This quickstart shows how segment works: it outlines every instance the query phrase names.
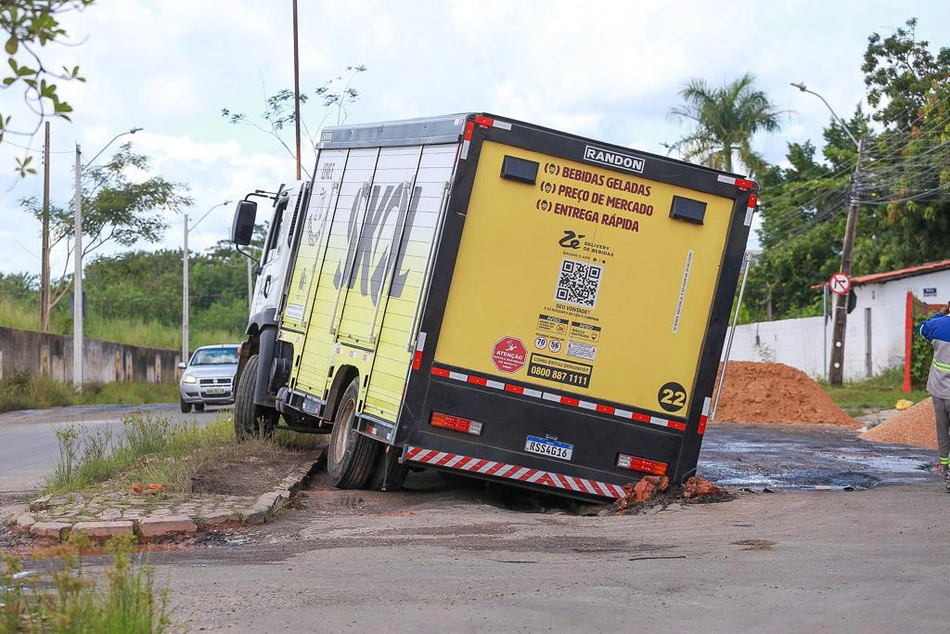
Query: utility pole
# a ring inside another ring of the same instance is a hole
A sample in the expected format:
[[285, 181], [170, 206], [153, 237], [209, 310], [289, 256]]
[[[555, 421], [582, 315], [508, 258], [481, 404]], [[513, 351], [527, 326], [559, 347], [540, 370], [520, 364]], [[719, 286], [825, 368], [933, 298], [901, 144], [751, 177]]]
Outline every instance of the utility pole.
[[82, 169], [89, 166], [116, 140], [122, 136], [135, 133], [143, 129], [135, 127], [128, 131], [117, 134], [84, 165], [81, 164], [82, 155], [79, 143], [76, 143], [76, 157], [74, 193], [74, 283], [73, 316], [74, 335], [73, 342], [73, 384], [76, 392], [81, 394], [83, 381], [83, 356], [84, 350], [83, 341], [84, 333], [83, 323], [84, 317], [83, 308], [82, 273], [83, 259], [82, 236], [82, 211], [81, 206], [82, 196], [81, 177]]
[[[849, 207], [842, 251], [842, 260], [840, 272], [850, 276], [853, 257], [853, 251], [858, 217], [860, 185], [864, 143], [863, 135], [858, 142], [858, 152], [855, 170], [852, 177]], [[836, 295], [832, 336], [831, 364], [829, 370], [829, 383], [834, 386], [840, 386], [843, 382], [843, 370], [849, 293], [841, 295]]]
[[50, 276], [50, 229], [49, 225], [50, 217], [49, 211], [50, 197], [50, 124], [48, 120], [45, 124], [44, 169], [42, 224], [41, 285], [40, 294], [40, 316], [41, 330], [47, 333], [50, 325], [49, 321], [50, 287], [51, 283]]
[[82, 253], [82, 221], [81, 198], [82, 194], [81, 183], [81, 151], [80, 146], [77, 142], [75, 156], [75, 182], [74, 203], [75, 225], [74, 250], [74, 296], [73, 300], [74, 320], [73, 347], [73, 384], [76, 392], [81, 392], [83, 383], [83, 328]]
[[189, 230], [188, 223], [188, 215], [184, 214], [184, 221], [183, 262], [183, 292], [182, 315], [182, 361], [188, 364], [189, 356], [189, 265], [188, 234]]
[[[857, 146], [857, 160], [851, 183], [848, 215], [842, 250], [842, 260], [840, 272], [850, 277], [860, 197], [860, 186], [864, 144], [864, 136], [858, 141], [826, 100], [818, 93], [808, 89], [803, 83], [791, 82], [792, 86], [816, 96], [824, 103], [834, 119]], [[831, 359], [828, 375], [829, 384], [836, 386], [842, 385], [847, 318], [848, 294], [836, 296], [833, 318], [833, 325]]]
[[293, 47], [294, 69], [294, 91], [296, 142], [296, 179], [301, 181], [301, 131], [300, 108], [299, 69], [298, 34], [298, 19], [297, 0], [293, 0]]
[[247, 277], [248, 295], [249, 311], [252, 307], [253, 299], [253, 277], [252, 268], [253, 264], [250, 258], [245, 258], [247, 263]]

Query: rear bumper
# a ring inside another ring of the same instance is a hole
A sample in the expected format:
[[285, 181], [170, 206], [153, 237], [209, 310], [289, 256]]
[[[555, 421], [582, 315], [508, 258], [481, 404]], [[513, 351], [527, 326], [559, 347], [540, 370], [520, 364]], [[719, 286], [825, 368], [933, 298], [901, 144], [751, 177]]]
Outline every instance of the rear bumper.
[[508, 463], [475, 458], [466, 455], [408, 446], [405, 455], [405, 460], [439, 468], [460, 470], [476, 477], [506, 480], [525, 486], [545, 487], [558, 490], [555, 493], [577, 496], [616, 499], [624, 498], [625, 494], [621, 486], [596, 480], [571, 476], [551, 471], [536, 469]]

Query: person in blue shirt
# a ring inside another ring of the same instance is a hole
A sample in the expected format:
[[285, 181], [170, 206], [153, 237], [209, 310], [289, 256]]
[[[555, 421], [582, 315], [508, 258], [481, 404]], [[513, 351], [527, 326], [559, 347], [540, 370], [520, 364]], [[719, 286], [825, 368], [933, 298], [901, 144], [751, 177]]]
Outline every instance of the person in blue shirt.
[[946, 490], [950, 494], [950, 301], [947, 306], [921, 324], [918, 333], [933, 345], [934, 355], [928, 378], [927, 389], [931, 396], [935, 412], [940, 468], [944, 476]]

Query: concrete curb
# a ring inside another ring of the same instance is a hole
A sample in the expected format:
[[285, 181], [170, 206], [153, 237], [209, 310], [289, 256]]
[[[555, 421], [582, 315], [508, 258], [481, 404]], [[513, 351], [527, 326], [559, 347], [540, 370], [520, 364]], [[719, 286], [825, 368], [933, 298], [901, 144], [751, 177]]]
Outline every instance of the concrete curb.
[[99, 521], [38, 521], [35, 515], [56, 506], [55, 501], [46, 496], [33, 501], [29, 506], [29, 512], [22, 513], [16, 520], [16, 529], [34, 537], [66, 541], [73, 535], [82, 535], [94, 541], [104, 541], [114, 536], [125, 535], [134, 535], [141, 544], [174, 535], [189, 534], [233, 524], [258, 525], [273, 520], [301, 489], [307, 485], [317, 472], [325, 467], [326, 455], [324, 450], [310, 466], [299, 467], [282, 480], [273, 490], [260, 495], [250, 507], [232, 512], [215, 512], [172, 515], [166, 511], [133, 519], [120, 520], [103, 518]]
[[326, 459], [326, 450], [320, 454], [315, 462], [307, 467], [302, 467], [296, 470], [282, 480], [274, 490], [260, 495], [254, 504], [243, 513], [241, 519], [244, 524], [255, 525], [261, 524], [275, 517], [279, 512], [302, 488], [306, 486], [317, 472], [324, 467]]

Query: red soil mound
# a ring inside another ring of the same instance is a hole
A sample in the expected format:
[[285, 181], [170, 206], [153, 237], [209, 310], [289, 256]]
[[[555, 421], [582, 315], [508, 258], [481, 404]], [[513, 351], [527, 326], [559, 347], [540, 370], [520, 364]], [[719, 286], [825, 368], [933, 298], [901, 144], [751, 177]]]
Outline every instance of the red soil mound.
[[735, 361], [729, 363], [718, 409], [716, 422], [733, 422], [787, 424], [826, 424], [860, 428], [861, 424], [838, 407], [822, 388], [803, 372], [783, 364]]
[[875, 442], [907, 445], [933, 449], [937, 448], [935, 416], [931, 399], [927, 398], [908, 409], [898, 413], [861, 435], [860, 438]]

